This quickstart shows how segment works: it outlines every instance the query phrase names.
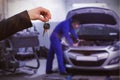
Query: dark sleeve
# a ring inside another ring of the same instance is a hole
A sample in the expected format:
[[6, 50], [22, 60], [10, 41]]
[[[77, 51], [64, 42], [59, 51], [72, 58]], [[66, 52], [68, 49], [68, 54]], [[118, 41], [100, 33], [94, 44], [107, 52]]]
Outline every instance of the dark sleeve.
[[73, 42], [71, 38], [70, 39], [69, 31], [69, 27], [71, 26], [67, 25], [67, 23], [60, 26], [64, 26], [62, 28], [63, 34], [69, 43], [71, 47], [73, 44]]
[[23, 11], [25, 12], [22, 12], [11, 17], [5, 20], [2, 20], [0, 23], [0, 40], [2, 40], [8, 37], [17, 32], [30, 27], [32, 26], [32, 23], [31, 22], [27, 11]]
[[72, 26], [70, 29], [70, 32], [75, 39], [78, 39], [77, 33], [76, 35], [74, 28], [73, 30]]

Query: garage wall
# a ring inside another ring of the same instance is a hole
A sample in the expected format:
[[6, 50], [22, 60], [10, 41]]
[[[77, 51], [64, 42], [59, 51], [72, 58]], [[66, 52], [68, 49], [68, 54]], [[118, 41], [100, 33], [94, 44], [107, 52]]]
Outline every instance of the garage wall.
[[0, 0], [0, 20], [4, 19], [5, 18], [6, 18], [7, 13], [8, 9], [7, 0]]
[[0, 0], [0, 21], [3, 17], [3, 0]]
[[64, 19], [66, 14], [66, 10], [64, 0], [8, 0], [8, 15], [7, 16], [9, 17], [15, 14], [27, 9], [27, 10], [40, 6], [44, 7], [50, 10], [52, 14], [52, 19], [51, 20], [52, 22], [59, 21], [63, 20]]
[[119, 12], [119, 17], [120, 15], [120, 0], [119, 0], [118, 4], [119, 6], [118, 10]]
[[[51, 18], [50, 23], [51, 27], [50, 32], [51, 33], [54, 28], [60, 21], [64, 20], [68, 11], [72, 9], [72, 4], [75, 3], [96, 3], [94, 2], [99, 3], [105, 3], [109, 6], [108, 7], [115, 11], [119, 14], [120, 10], [120, 0], [5, 0], [3, 1], [7, 1], [7, 3], [5, 7], [7, 8], [5, 8], [6, 14], [5, 13], [6, 17], [9, 17], [15, 14], [27, 9], [28, 10], [34, 8], [38, 6], [41, 6], [46, 8], [50, 10], [52, 14], [52, 20]], [[50, 42], [49, 41], [50, 34], [49, 35], [47, 34], [46, 33], [44, 37], [42, 36], [43, 30], [43, 23], [39, 21], [36, 21], [32, 23], [36, 26], [36, 27], [39, 33], [40, 33], [39, 38], [41, 47], [42, 46], [50, 47], [49, 46]], [[2, 0], [0, 0], [1, 2]], [[0, 1], [0, 5], [1, 3]], [[1, 5], [0, 6], [1, 8]]]
[[[117, 14], [119, 14], [120, 10], [119, 11], [120, 4], [120, 0], [5, 0], [3, 1], [8, 1], [8, 11], [6, 15], [6, 17], [9, 17], [15, 14], [16, 13], [18, 13], [24, 10], [33, 8], [39, 6], [41, 6], [47, 8], [51, 11], [52, 15], [52, 17], [51, 21], [60, 21], [64, 19], [66, 15], [67, 12], [72, 9], [72, 4], [77, 3], [77, 4], [80, 3], [106, 3], [109, 8], [115, 11], [116, 11]], [[0, 0], [1, 1], [3, 0]]]

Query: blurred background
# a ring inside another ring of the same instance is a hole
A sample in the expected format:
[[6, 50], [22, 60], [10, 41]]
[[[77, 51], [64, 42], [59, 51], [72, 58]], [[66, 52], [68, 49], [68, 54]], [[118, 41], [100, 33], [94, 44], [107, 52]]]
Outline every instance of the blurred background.
[[[49, 48], [50, 43], [49, 38], [51, 33], [56, 26], [57, 24], [66, 19], [66, 16], [69, 11], [73, 9], [85, 7], [100, 7], [110, 9], [116, 12], [116, 13], [120, 18], [120, 0], [0, 0], [0, 20], [6, 19], [12, 16], [25, 10], [29, 10], [33, 8], [39, 7], [43, 7], [49, 9], [52, 15], [52, 17], [50, 21], [47, 23], [50, 23], [50, 30], [43, 36], [42, 37], [44, 29], [43, 28], [44, 23], [40, 21], [32, 21], [33, 26], [27, 30], [33, 31], [35, 30], [39, 33], [38, 38], [39, 36], [39, 42], [40, 42], [39, 46], [44, 46], [44, 51], [47, 51]], [[8, 75], [7, 77], [6, 73], [4, 76], [3, 74], [1, 75], [2, 72], [0, 72], [0, 80], [33, 80], [49, 80], [47, 79], [40, 79], [41, 76], [39, 75], [45, 74], [46, 59], [40, 59], [40, 63], [41, 63], [40, 67], [37, 73], [38, 74], [26, 76], [25, 74], [19, 75], [21, 74], [16, 74]], [[106, 79], [106, 76], [91, 76], [85, 75], [87, 76], [81, 76], [85, 79], [79, 79], [80, 80], [88, 80], [87, 78], [89, 78], [89, 80], [114, 80], [118, 80], [118, 76], [117, 75], [117, 79]], [[35, 60], [31, 60], [31, 62], [25, 62], [32, 65], [36, 64], [35, 63]], [[56, 69], [57, 65], [57, 60], [55, 60], [54, 63], [53, 67]], [[24, 31], [19, 31], [21, 32], [25, 32], [26, 30], [22, 30]], [[62, 80], [60, 79], [54, 79], [55, 80]], [[45, 52], [46, 54], [49, 52]], [[21, 49], [20, 49], [21, 51], [23, 50]], [[114, 62], [116, 60], [115, 58]], [[80, 76], [79, 76], [80, 78], [82, 77]], [[52, 79], [50, 79], [50, 80], [54, 80]], [[74, 79], [77, 80], [79, 80], [78, 79]], [[1, 63], [0, 65], [2, 65]], [[24, 72], [26, 72], [25, 70]]]
[[[49, 47], [49, 39], [48, 39], [50, 34], [54, 28], [57, 24], [58, 23], [66, 18], [67, 12], [73, 9], [80, 7], [85, 7], [94, 6], [108, 8], [113, 10], [114, 11], [120, 16], [120, 0], [0, 0], [0, 20], [6, 18], [10, 17], [22, 11], [27, 10], [40, 6], [46, 8], [50, 10], [52, 14], [52, 18], [49, 22], [51, 26], [51, 28], [48, 34], [44, 34], [46, 35], [43, 37], [41, 36], [43, 31], [43, 23], [40, 21], [33, 21], [33, 23], [36, 28], [40, 34], [40, 45], [45, 45], [43, 46]], [[40, 26], [42, 27], [39, 27]]]

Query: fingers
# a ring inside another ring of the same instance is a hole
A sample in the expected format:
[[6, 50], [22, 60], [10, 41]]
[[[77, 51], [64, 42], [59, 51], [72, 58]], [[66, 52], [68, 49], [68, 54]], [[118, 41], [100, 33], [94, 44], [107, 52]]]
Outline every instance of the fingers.
[[76, 47], [78, 46], [78, 43], [74, 43], [73, 46]]
[[51, 16], [50, 11], [45, 9], [42, 13], [41, 11], [41, 15], [46, 18], [51, 19]]
[[40, 16], [39, 17], [38, 19], [44, 22], [46, 22], [50, 20], [46, 17]]
[[44, 18], [44, 21], [49, 21], [50, 18], [51, 20], [51, 15], [49, 10], [42, 8], [40, 14], [42, 17], [41, 17], [43, 21]]
[[51, 14], [49, 10], [41, 7], [39, 7], [28, 11], [28, 14], [31, 20], [40, 20], [44, 22], [50, 21], [48, 20], [51, 19]]
[[46, 18], [51, 19], [51, 14], [49, 10], [44, 8], [40, 7], [41, 9], [41, 13], [42, 15], [48, 17]]
[[44, 15], [40, 15], [39, 20], [44, 21], [42, 22], [46, 22], [49, 21], [50, 17], [49, 19], [48, 17]]

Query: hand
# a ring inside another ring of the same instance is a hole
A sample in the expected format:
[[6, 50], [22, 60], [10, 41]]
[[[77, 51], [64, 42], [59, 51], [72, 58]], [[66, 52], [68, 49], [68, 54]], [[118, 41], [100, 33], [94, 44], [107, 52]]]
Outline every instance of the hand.
[[77, 47], [79, 43], [74, 43], [73, 46], [76, 47]]
[[86, 41], [82, 39], [77, 39], [77, 41], [78, 43]]
[[52, 18], [51, 17], [50, 11], [44, 8], [40, 7], [34, 9], [28, 10], [28, 14], [31, 20], [40, 20], [44, 22], [50, 21], [48, 20]]

